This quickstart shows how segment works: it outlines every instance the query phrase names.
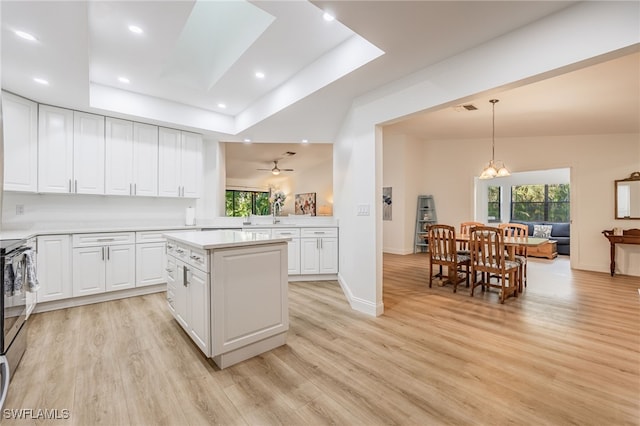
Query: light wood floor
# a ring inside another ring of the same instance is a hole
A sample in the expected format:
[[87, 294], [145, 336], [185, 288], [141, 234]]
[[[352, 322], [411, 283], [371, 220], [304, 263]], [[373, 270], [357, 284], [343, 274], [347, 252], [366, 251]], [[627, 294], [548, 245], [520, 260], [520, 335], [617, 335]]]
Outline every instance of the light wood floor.
[[[98, 425], [303, 424], [380, 425], [385, 424], [454, 425], [638, 425], [640, 417], [640, 347], [638, 278], [569, 270], [567, 258], [529, 262], [529, 286], [521, 297], [499, 304], [495, 291], [470, 298], [464, 286], [454, 295], [450, 286], [427, 288], [427, 256], [419, 255], [384, 255], [384, 316], [374, 319], [350, 310], [337, 282], [290, 283], [290, 331], [287, 345], [222, 371], [207, 362], [168, 313], [163, 293], [33, 315], [29, 332], [29, 348], [13, 380], [5, 408], [70, 410], [71, 419], [54, 422], [67, 425]], [[3, 424], [41, 424], [42, 420], [3, 420]]]

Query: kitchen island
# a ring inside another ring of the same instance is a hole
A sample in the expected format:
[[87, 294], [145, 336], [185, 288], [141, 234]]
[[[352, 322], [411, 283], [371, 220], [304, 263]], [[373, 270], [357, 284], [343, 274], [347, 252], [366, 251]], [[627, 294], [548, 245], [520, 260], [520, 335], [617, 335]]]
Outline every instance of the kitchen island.
[[164, 234], [167, 240], [167, 299], [169, 308], [177, 321], [206, 356], [212, 359], [222, 369], [285, 344], [288, 327], [288, 286], [287, 247], [288, 237], [274, 237], [264, 234], [225, 230], [212, 231], [190, 231]]

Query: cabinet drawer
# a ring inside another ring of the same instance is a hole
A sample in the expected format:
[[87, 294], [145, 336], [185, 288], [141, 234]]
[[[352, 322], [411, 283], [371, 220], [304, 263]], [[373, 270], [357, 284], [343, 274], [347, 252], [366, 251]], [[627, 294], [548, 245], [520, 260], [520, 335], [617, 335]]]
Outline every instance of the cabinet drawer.
[[190, 250], [188, 262], [190, 265], [204, 272], [209, 272], [209, 267], [208, 256], [206, 251], [192, 248]]
[[180, 230], [163, 230], [161, 231], [146, 231], [136, 232], [136, 243], [159, 242], [164, 242], [165, 238], [163, 234], [171, 232], [180, 232]]
[[279, 228], [277, 229], [273, 229], [272, 234], [273, 237], [285, 237], [296, 238], [300, 237], [300, 229], [296, 228]]
[[135, 243], [135, 232], [127, 232], [125, 233], [103, 233], [81, 234], [74, 234], [72, 240], [73, 247], [83, 247], [100, 246], [120, 244], [131, 244]]
[[301, 237], [338, 237], [338, 232], [337, 228], [301, 228]]

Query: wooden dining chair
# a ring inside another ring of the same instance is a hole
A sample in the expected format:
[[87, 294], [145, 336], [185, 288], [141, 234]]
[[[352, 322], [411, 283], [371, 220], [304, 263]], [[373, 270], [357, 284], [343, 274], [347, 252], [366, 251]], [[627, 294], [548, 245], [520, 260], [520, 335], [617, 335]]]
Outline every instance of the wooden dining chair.
[[[466, 279], [466, 285], [469, 286], [470, 261], [470, 257], [466, 255], [458, 255], [456, 248], [456, 239], [455, 228], [452, 226], [440, 224], [429, 225], [428, 232], [430, 268], [429, 275], [429, 287], [432, 287], [434, 265], [439, 265], [439, 276], [443, 279], [442, 268], [444, 265], [447, 269], [447, 273], [448, 281], [452, 283], [454, 294], [457, 290], [457, 285]], [[464, 277], [458, 278], [458, 272], [464, 273]]]
[[[478, 226], [484, 226], [484, 223], [471, 221], [469, 222], [462, 222], [460, 225], [460, 235], [470, 236], [470, 231], [473, 227]], [[469, 243], [466, 241], [460, 241], [458, 253], [463, 254], [469, 255]]]
[[519, 291], [522, 292], [523, 290], [522, 286], [526, 287], [527, 283], [527, 271], [528, 245], [528, 226], [523, 224], [515, 223], [504, 223], [499, 226], [503, 231], [503, 235], [513, 240], [517, 245], [515, 248], [515, 256], [514, 260], [519, 263]]
[[[510, 295], [518, 296], [518, 271], [519, 265], [517, 262], [509, 260], [505, 251], [504, 236], [503, 231], [496, 227], [478, 226], [471, 229], [470, 240], [471, 266], [471, 275], [475, 278], [479, 272], [483, 277], [480, 281], [472, 280], [470, 295], [473, 297], [475, 288], [481, 286], [483, 291], [487, 287], [500, 289], [500, 302], [504, 303], [505, 299]], [[499, 282], [493, 282], [492, 279], [496, 279]]]

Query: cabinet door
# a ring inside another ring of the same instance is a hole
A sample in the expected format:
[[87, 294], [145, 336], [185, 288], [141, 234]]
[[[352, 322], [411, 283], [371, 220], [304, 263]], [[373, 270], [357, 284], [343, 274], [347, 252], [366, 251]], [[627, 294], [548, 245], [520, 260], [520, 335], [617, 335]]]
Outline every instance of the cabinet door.
[[72, 193], [73, 155], [73, 111], [45, 105], [39, 105], [38, 130], [39, 134], [38, 149], [38, 192], [49, 193]]
[[197, 198], [200, 196], [200, 184], [202, 172], [202, 135], [186, 132], [182, 132], [181, 159], [181, 174], [182, 196], [186, 197]]
[[288, 242], [288, 275], [299, 275], [300, 273], [300, 239], [294, 238]]
[[188, 321], [189, 327], [189, 333], [194, 341], [206, 355], [210, 355], [210, 314], [209, 303], [210, 299], [209, 292], [209, 283], [208, 274], [197, 269], [190, 267], [187, 275], [188, 283], [188, 293], [189, 301], [188, 305], [189, 313]]
[[105, 277], [106, 255], [106, 248], [102, 246], [97, 247], [73, 248], [73, 296], [81, 296], [105, 292]]
[[73, 111], [74, 118], [73, 161], [74, 173], [73, 192], [85, 194], [105, 194], [105, 117], [98, 115]]
[[324, 238], [320, 238], [319, 265], [319, 273], [322, 274], [332, 273], [334, 274], [338, 272], [338, 245], [337, 238]]
[[37, 237], [37, 276], [41, 287], [37, 294], [37, 302], [44, 302], [68, 298], [72, 297], [71, 257], [70, 244], [71, 239], [70, 235], [51, 235]]
[[113, 195], [133, 195], [133, 122], [107, 117], [106, 122], [106, 194]]
[[181, 160], [180, 156], [181, 152], [181, 132], [178, 130], [159, 127], [159, 133], [158, 168], [158, 196], [177, 197], [181, 195], [181, 187], [180, 168]]
[[2, 112], [4, 145], [4, 190], [11, 191], [37, 192], [37, 142], [37, 103], [8, 93], [2, 92]]
[[315, 274], [319, 273], [319, 242], [318, 238], [301, 238], [300, 241], [301, 246], [300, 255], [300, 274]]
[[165, 283], [165, 243], [158, 242], [156, 243], [136, 244], [136, 287]]
[[127, 245], [115, 245], [106, 247], [106, 291], [113, 291], [131, 288], [135, 287], [136, 267], [135, 244], [129, 244]]
[[189, 333], [187, 318], [188, 310], [188, 280], [185, 279], [185, 265], [182, 261], [176, 260], [176, 278], [175, 283], [174, 304], [175, 310], [174, 317], [183, 328]]
[[139, 196], [158, 196], [158, 127], [156, 126], [139, 123], [134, 123], [133, 128], [133, 181], [134, 185], [133, 194]]

